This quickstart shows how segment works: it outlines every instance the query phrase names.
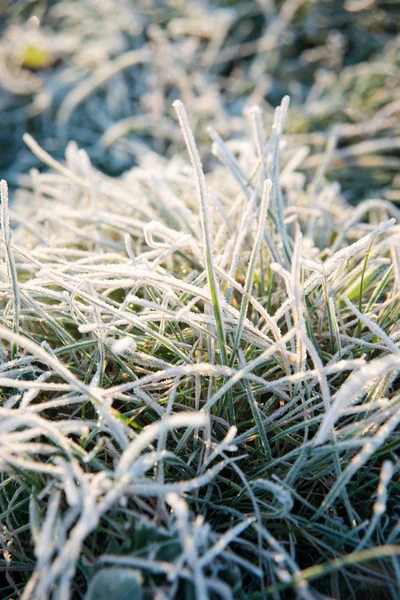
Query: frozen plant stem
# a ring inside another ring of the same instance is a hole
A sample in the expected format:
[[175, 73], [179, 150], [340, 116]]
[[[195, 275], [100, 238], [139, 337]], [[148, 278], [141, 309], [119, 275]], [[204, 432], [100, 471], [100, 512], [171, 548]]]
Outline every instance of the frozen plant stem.
[[261, 245], [263, 239], [272, 186], [272, 181], [268, 179], [264, 181], [259, 217], [258, 227], [250, 259], [244, 287], [245, 294], [243, 296], [240, 311], [239, 321], [237, 326], [233, 348], [230, 361], [230, 366], [232, 366], [239, 346], [243, 328], [244, 320], [246, 315], [250, 297], [252, 292], [254, 281], [254, 277], [257, 260], [259, 256]]
[[173, 105], [176, 111], [182, 131], [191, 162], [196, 178], [196, 185], [199, 203], [201, 226], [207, 272], [208, 283], [210, 290], [220, 349], [222, 364], [227, 365], [226, 337], [223, 318], [219, 300], [219, 291], [213, 263], [213, 254], [211, 236], [212, 225], [209, 212], [207, 187], [201, 162], [195, 142], [193, 134], [190, 127], [185, 109], [181, 101], [176, 100]]
[[[226, 336], [222, 311], [220, 304], [220, 296], [218, 284], [215, 273], [213, 261], [212, 236], [212, 223], [208, 203], [208, 192], [201, 160], [198, 152], [193, 134], [190, 127], [186, 111], [183, 104], [180, 100], [176, 100], [173, 104], [177, 114], [191, 162], [196, 178], [196, 185], [199, 203], [199, 208], [203, 243], [205, 254], [205, 258], [208, 284], [210, 291], [216, 327], [221, 359], [221, 364], [228, 365], [228, 359], [226, 345]], [[234, 418], [232, 398], [230, 398], [229, 407], [231, 423], [233, 423]]]
[[[6, 180], [1, 180], [0, 184], [1, 198], [1, 218], [3, 242], [5, 251], [7, 270], [7, 274], [12, 286], [13, 294], [13, 332], [18, 335], [19, 332], [20, 298], [17, 274], [14, 258], [11, 248], [11, 236], [9, 212], [8, 197], [8, 188]], [[12, 359], [15, 358], [18, 352], [18, 346], [13, 342], [11, 342], [11, 355]]]

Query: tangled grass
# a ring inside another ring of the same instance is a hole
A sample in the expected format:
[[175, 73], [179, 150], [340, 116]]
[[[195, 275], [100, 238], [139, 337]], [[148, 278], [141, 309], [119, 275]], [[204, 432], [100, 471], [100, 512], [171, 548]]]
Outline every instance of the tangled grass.
[[2, 598], [48, 600], [119, 598], [164, 598], [285, 598], [291, 590], [300, 598], [397, 598], [399, 586], [399, 366], [400, 239], [399, 210], [387, 200], [371, 199], [353, 207], [342, 198], [339, 186], [326, 180], [323, 161], [310, 184], [300, 168], [306, 152], [286, 144], [282, 133], [288, 105], [287, 96], [275, 112], [271, 135], [266, 139], [261, 110], [254, 106], [247, 114], [249, 137], [226, 142], [211, 129], [213, 163], [206, 178], [183, 104], [174, 104], [188, 152], [169, 161], [152, 153], [117, 181], [95, 170], [85, 151], [70, 143], [64, 164], [53, 160], [28, 134], [24, 139], [32, 151], [51, 168], [47, 173], [32, 172], [31, 187], [20, 190], [14, 208], [8, 207], [6, 182], [2, 182], [2, 338], [0, 447], [3, 571], [6, 577]]
[[2, 116], [0, 166], [14, 194], [9, 206], [7, 184], [1, 182], [0, 301], [2, 320], [0, 326], [0, 595], [2, 600], [261, 599], [398, 599], [400, 585], [399, 426], [400, 416], [400, 248], [399, 121], [399, 3], [357, 0], [217, 1], [5, 0], [0, 25], [0, 112]]

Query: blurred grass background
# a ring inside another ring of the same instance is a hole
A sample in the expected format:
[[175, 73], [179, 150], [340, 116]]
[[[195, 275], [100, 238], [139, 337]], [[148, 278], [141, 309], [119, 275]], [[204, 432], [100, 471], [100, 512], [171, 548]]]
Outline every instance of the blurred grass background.
[[312, 173], [320, 162], [330, 132], [336, 124], [337, 152], [331, 157], [330, 172], [340, 182], [347, 198], [354, 202], [377, 195], [400, 202], [399, 154], [400, 72], [400, 2], [396, 0], [284, 0], [199, 1], [173, 0], [95, 0], [33, 1], [3, 0], [1, 12], [0, 79], [0, 170], [11, 186], [24, 185], [24, 175], [33, 167], [43, 168], [21, 140], [26, 130], [54, 157], [62, 158], [69, 139], [86, 149], [95, 165], [111, 175], [118, 175], [138, 162], [151, 150], [170, 156], [184, 145], [170, 104], [179, 96], [187, 107], [201, 147], [210, 146], [205, 126], [211, 122], [221, 135], [241, 135], [248, 124], [240, 117], [247, 105], [260, 104], [268, 122], [275, 107], [286, 93], [292, 97], [287, 130], [289, 143], [309, 146], [311, 151], [302, 168]]

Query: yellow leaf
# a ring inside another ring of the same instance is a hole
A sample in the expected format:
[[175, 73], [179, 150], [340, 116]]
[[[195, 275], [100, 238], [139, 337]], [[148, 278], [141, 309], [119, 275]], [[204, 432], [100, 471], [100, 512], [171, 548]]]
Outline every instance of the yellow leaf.
[[50, 53], [46, 50], [32, 45], [28, 45], [25, 50], [23, 55], [22, 62], [22, 66], [33, 69], [42, 69], [48, 67], [53, 63], [53, 59]]

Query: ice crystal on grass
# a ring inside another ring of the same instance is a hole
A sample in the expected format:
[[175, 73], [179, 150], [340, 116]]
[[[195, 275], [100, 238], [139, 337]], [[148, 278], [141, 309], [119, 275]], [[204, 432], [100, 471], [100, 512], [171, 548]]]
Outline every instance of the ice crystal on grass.
[[232, 144], [210, 130], [216, 156], [221, 160], [204, 173], [190, 124], [181, 102], [176, 107], [189, 153], [175, 156], [169, 163], [152, 153], [117, 181], [95, 170], [85, 151], [70, 143], [64, 164], [56, 161], [27, 135], [27, 145], [51, 170], [32, 173], [30, 184], [19, 191], [15, 207], [8, 209], [6, 183], [2, 183], [1, 305], [3, 309], [0, 428], [2, 570], [6, 576], [5, 596], [33, 600], [91, 598], [103, 577], [121, 598], [131, 584], [145, 597], [247, 598], [278, 597], [291, 587], [301, 599], [368, 594], [370, 589], [394, 598], [399, 585], [398, 468], [400, 300], [397, 283], [398, 210], [386, 200], [373, 200], [352, 208], [321, 170], [310, 185], [300, 172], [308, 153], [284, 145], [283, 130], [287, 98], [277, 109], [269, 138], [259, 109], [249, 111], [249, 139], [236, 138]]

